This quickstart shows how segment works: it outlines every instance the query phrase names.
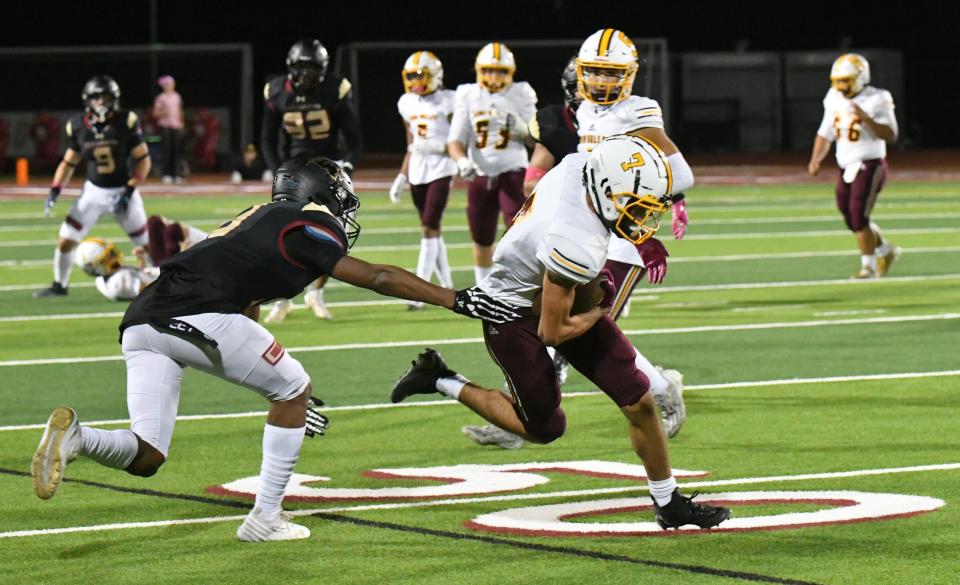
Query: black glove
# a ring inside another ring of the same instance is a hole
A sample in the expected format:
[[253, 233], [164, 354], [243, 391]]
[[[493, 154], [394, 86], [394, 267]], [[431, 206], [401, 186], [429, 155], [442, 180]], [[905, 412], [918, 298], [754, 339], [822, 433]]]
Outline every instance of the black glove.
[[128, 184], [124, 186], [123, 192], [114, 204], [113, 208], [113, 212], [118, 215], [126, 215], [128, 210], [129, 204], [135, 190], [135, 187]]
[[52, 214], [52, 210], [55, 204], [61, 193], [61, 186], [51, 186], [47, 199], [44, 206], [44, 213], [46, 217], [50, 217]]
[[315, 435], [324, 435], [329, 425], [329, 418], [318, 411], [319, 407], [323, 406], [324, 402], [318, 398], [311, 396], [308, 399], [308, 404], [306, 408], [306, 419], [305, 436], [312, 437]]
[[512, 307], [492, 297], [477, 286], [456, 291], [455, 300], [452, 309], [455, 313], [469, 317], [483, 320], [498, 324], [513, 321], [521, 317]]

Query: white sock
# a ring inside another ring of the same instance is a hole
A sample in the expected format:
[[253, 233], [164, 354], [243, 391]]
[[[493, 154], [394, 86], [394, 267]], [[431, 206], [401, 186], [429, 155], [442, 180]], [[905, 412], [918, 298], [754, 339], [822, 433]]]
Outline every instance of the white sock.
[[305, 427], [287, 428], [265, 424], [262, 447], [262, 462], [255, 504], [267, 520], [275, 519], [281, 513], [281, 502], [299, 456], [304, 437]]
[[315, 280], [306, 286], [305, 289], [308, 292], [312, 292], [317, 291], [319, 296], [322, 302], [323, 287]]
[[658, 506], [666, 506], [671, 500], [671, 496], [677, 487], [676, 479], [672, 475], [664, 480], [652, 480], [648, 479], [649, 492], [656, 502]]
[[82, 447], [79, 452], [105, 466], [118, 469], [125, 469], [131, 464], [138, 452], [138, 438], [132, 431], [126, 429], [120, 430], [105, 430], [81, 426]]
[[865, 254], [861, 256], [862, 268], [868, 268], [876, 273], [877, 267], [876, 254]]
[[444, 240], [442, 235], [436, 238], [437, 242], [436, 271], [440, 284], [447, 288], [453, 288], [453, 281], [448, 259], [447, 251]]
[[70, 274], [72, 268], [74, 252], [72, 251], [63, 254], [57, 247], [54, 254], [54, 281], [60, 284], [65, 288], [68, 288]]
[[635, 348], [636, 353], [635, 364], [647, 377], [650, 383], [650, 390], [653, 395], [663, 395], [667, 390], [669, 383], [653, 365]]
[[434, 267], [436, 263], [438, 251], [438, 245], [437, 238], [433, 238], [423, 237], [420, 242], [419, 256], [416, 271], [416, 275], [424, 280], [430, 281]]
[[471, 381], [458, 373], [454, 377], [439, 378], [436, 383], [436, 389], [442, 394], [457, 401], [464, 386]]
[[479, 284], [493, 269], [493, 266], [488, 267], [474, 266], [475, 280], [475, 284]]

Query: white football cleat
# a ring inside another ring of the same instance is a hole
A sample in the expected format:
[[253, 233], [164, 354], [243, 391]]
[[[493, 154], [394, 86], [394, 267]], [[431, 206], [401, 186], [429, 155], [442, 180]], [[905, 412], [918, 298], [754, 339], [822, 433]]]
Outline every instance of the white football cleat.
[[275, 303], [266, 317], [265, 317], [264, 322], [269, 323], [279, 322], [283, 321], [286, 317], [293, 309], [293, 302], [290, 300], [280, 300]]
[[874, 279], [878, 278], [876, 271], [869, 267], [864, 266], [859, 272], [851, 276], [850, 278], [859, 280], [864, 279]]
[[75, 459], [82, 445], [82, 437], [76, 411], [68, 407], [57, 407], [51, 414], [32, 461], [31, 473], [35, 494], [42, 499], [49, 499], [54, 495], [62, 479], [66, 465]]
[[654, 398], [661, 411], [663, 429], [668, 438], [672, 438], [678, 434], [686, 419], [686, 410], [683, 398], [683, 376], [679, 371], [671, 369], [664, 369], [657, 365], [658, 370], [668, 383], [666, 392], [659, 396], [655, 394]]
[[520, 436], [503, 429], [495, 425], [490, 424], [483, 426], [466, 426], [462, 427], [462, 432], [473, 441], [479, 445], [493, 445], [505, 449], [519, 449], [525, 444], [525, 440]]
[[274, 520], [268, 520], [263, 517], [259, 508], [254, 507], [246, 517], [236, 533], [238, 539], [247, 542], [258, 542], [273, 541], [296, 540], [309, 538], [311, 532], [307, 527], [291, 522], [292, 517], [289, 513], [283, 512]]
[[319, 291], [307, 291], [304, 296], [304, 304], [313, 311], [315, 317], [325, 320], [332, 320], [332, 314], [320, 298]]

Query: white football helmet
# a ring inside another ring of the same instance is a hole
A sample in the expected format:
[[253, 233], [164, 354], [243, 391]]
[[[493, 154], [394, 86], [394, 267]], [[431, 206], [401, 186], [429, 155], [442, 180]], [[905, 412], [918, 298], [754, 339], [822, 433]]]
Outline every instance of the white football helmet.
[[627, 35], [616, 29], [607, 28], [590, 35], [582, 44], [576, 60], [579, 91], [583, 98], [597, 104], [606, 105], [613, 104], [626, 98], [631, 94], [638, 67], [638, 58], [637, 51], [633, 43]]
[[85, 239], [79, 243], [75, 251], [74, 260], [75, 265], [91, 276], [100, 276], [109, 277], [119, 270], [123, 261], [123, 256], [113, 243], [109, 243], [100, 238], [91, 237]]
[[635, 244], [640, 244], [654, 235], [659, 228], [659, 216], [667, 209], [672, 188], [672, 173], [666, 157], [658, 146], [646, 138], [629, 135], [614, 135], [602, 141], [593, 149], [583, 170], [585, 188], [599, 218], [614, 234]]
[[443, 67], [441, 61], [430, 51], [417, 51], [407, 58], [402, 73], [405, 92], [420, 95], [427, 95], [442, 87], [443, 83]]
[[845, 96], [851, 98], [859, 94], [870, 81], [870, 69], [868, 61], [862, 55], [854, 53], [848, 53], [840, 56], [833, 63], [830, 74], [831, 86]]
[[514, 56], [507, 46], [498, 42], [486, 44], [479, 52], [475, 61], [475, 67], [477, 78], [477, 83], [492, 93], [503, 91], [511, 85], [516, 68]]

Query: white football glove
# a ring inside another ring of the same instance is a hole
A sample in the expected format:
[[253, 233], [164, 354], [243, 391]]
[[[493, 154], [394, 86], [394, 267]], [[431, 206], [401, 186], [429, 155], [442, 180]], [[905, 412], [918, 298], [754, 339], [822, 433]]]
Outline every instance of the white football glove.
[[465, 180], [471, 181], [475, 178], [479, 169], [477, 165], [467, 157], [457, 160], [458, 169], [460, 176]]
[[273, 179], [273, 172], [269, 169], [268, 169], [263, 172], [261, 179], [264, 182], [268, 183], [272, 183]]
[[399, 204], [401, 199], [401, 193], [405, 190], [408, 180], [407, 176], [403, 173], [399, 173], [394, 180], [389, 190], [390, 201], [394, 204]]
[[422, 154], [444, 154], [446, 151], [446, 144], [436, 140], [428, 139], [424, 139], [413, 142], [408, 145], [408, 152]]
[[504, 125], [507, 130], [508, 130], [510, 138], [521, 142], [525, 140], [529, 134], [528, 126], [526, 122], [522, 121], [519, 117], [512, 113], [508, 113], [505, 118]]

